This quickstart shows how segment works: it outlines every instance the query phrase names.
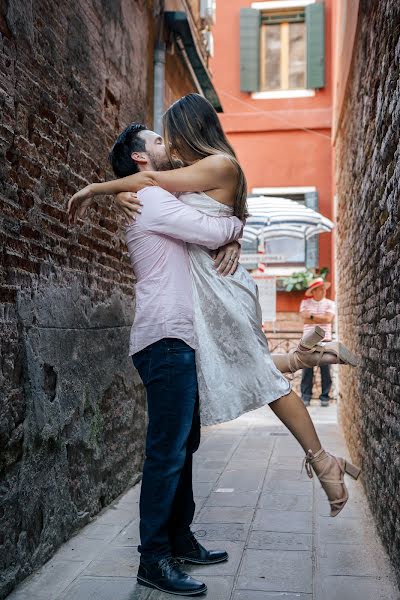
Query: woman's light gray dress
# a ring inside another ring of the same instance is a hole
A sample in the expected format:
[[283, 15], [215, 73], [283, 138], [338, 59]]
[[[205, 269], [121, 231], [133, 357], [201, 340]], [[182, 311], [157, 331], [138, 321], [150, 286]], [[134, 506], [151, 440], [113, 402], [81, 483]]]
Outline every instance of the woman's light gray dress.
[[[209, 425], [228, 421], [271, 402], [291, 392], [291, 384], [275, 366], [271, 358], [266, 338], [261, 328], [262, 322], [261, 308], [258, 299], [258, 291], [255, 282], [243, 266], [239, 265], [236, 273], [232, 276], [223, 277], [216, 270], [208, 249], [194, 244], [187, 244], [193, 283], [194, 322], [197, 341], [196, 360], [202, 425]], [[186, 193], [178, 195], [181, 200], [200, 211], [213, 216], [228, 216], [232, 214], [231, 208], [218, 202], [204, 193]]]

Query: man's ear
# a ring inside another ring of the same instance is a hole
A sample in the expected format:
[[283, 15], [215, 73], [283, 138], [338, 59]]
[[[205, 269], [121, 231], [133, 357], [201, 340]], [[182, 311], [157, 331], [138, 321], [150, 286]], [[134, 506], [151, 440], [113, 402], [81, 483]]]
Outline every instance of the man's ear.
[[148, 162], [148, 158], [146, 154], [144, 153], [137, 152], [133, 152], [131, 155], [131, 159], [140, 164], [145, 164]]

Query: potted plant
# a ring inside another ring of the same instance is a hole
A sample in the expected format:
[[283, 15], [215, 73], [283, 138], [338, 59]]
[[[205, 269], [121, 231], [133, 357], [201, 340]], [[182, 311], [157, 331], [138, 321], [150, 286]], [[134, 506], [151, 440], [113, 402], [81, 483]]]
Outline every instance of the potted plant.
[[329, 271], [328, 267], [323, 267], [319, 269], [308, 269], [305, 271], [300, 272], [296, 272], [286, 278], [284, 278], [282, 282], [284, 290], [286, 292], [306, 290], [312, 280], [316, 277], [322, 277], [325, 279]]

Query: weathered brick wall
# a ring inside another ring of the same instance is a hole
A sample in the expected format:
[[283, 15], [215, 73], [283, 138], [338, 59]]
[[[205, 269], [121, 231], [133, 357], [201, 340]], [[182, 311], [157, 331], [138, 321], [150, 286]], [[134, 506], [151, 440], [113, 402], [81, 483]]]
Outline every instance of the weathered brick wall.
[[381, 534], [400, 577], [400, 269], [400, 157], [399, 142], [400, 120], [400, 89], [399, 84], [400, 62], [400, 3], [396, 0], [364, 1], [360, 5], [359, 25], [343, 118], [337, 145], [338, 219], [337, 231], [339, 332], [343, 341], [362, 356], [362, 366], [356, 370], [345, 366], [340, 368], [341, 418], [352, 456], [363, 468], [363, 482]]
[[134, 292], [131, 271], [118, 230], [118, 222], [109, 209], [101, 209], [85, 224], [68, 228], [65, 208], [69, 196], [85, 183], [111, 176], [107, 171], [107, 154], [117, 133], [132, 119], [145, 120], [148, 101], [148, 42], [153, 24], [150, 2], [143, 0], [92, 0], [56, 3], [43, 0], [0, 0], [0, 226], [1, 248], [0, 273], [0, 572], [0, 598], [4, 598], [14, 585], [51, 556], [58, 545], [139, 477], [142, 459], [145, 412], [142, 388], [127, 355], [129, 330], [133, 318]]

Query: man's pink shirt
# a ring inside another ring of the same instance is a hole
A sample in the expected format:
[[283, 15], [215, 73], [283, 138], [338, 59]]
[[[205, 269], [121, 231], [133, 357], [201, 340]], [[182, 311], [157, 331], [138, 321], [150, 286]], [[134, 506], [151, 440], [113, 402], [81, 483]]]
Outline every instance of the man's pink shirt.
[[244, 225], [237, 217], [214, 217], [204, 214], [189, 206], [172, 194], [158, 187], [146, 187], [138, 192], [138, 198], [143, 201], [142, 213], [138, 215], [136, 220], [126, 226], [125, 232], [129, 255], [136, 280], [136, 305], [135, 316], [131, 331], [129, 355], [133, 355], [153, 343], [163, 338], [170, 337], [179, 338], [195, 349], [197, 344], [194, 331], [193, 314], [192, 283], [186, 242], [202, 245], [210, 249], [215, 249], [240, 237]]
[[[317, 302], [314, 298], [304, 298], [301, 302], [299, 312], [305, 311], [310, 312], [316, 316], [321, 315], [327, 312], [335, 314], [335, 302], [327, 298], [324, 298]], [[332, 341], [332, 323], [320, 323], [318, 324], [325, 332], [325, 336], [323, 341]], [[315, 329], [315, 324], [304, 324], [303, 329], [303, 334], [304, 334]]]

